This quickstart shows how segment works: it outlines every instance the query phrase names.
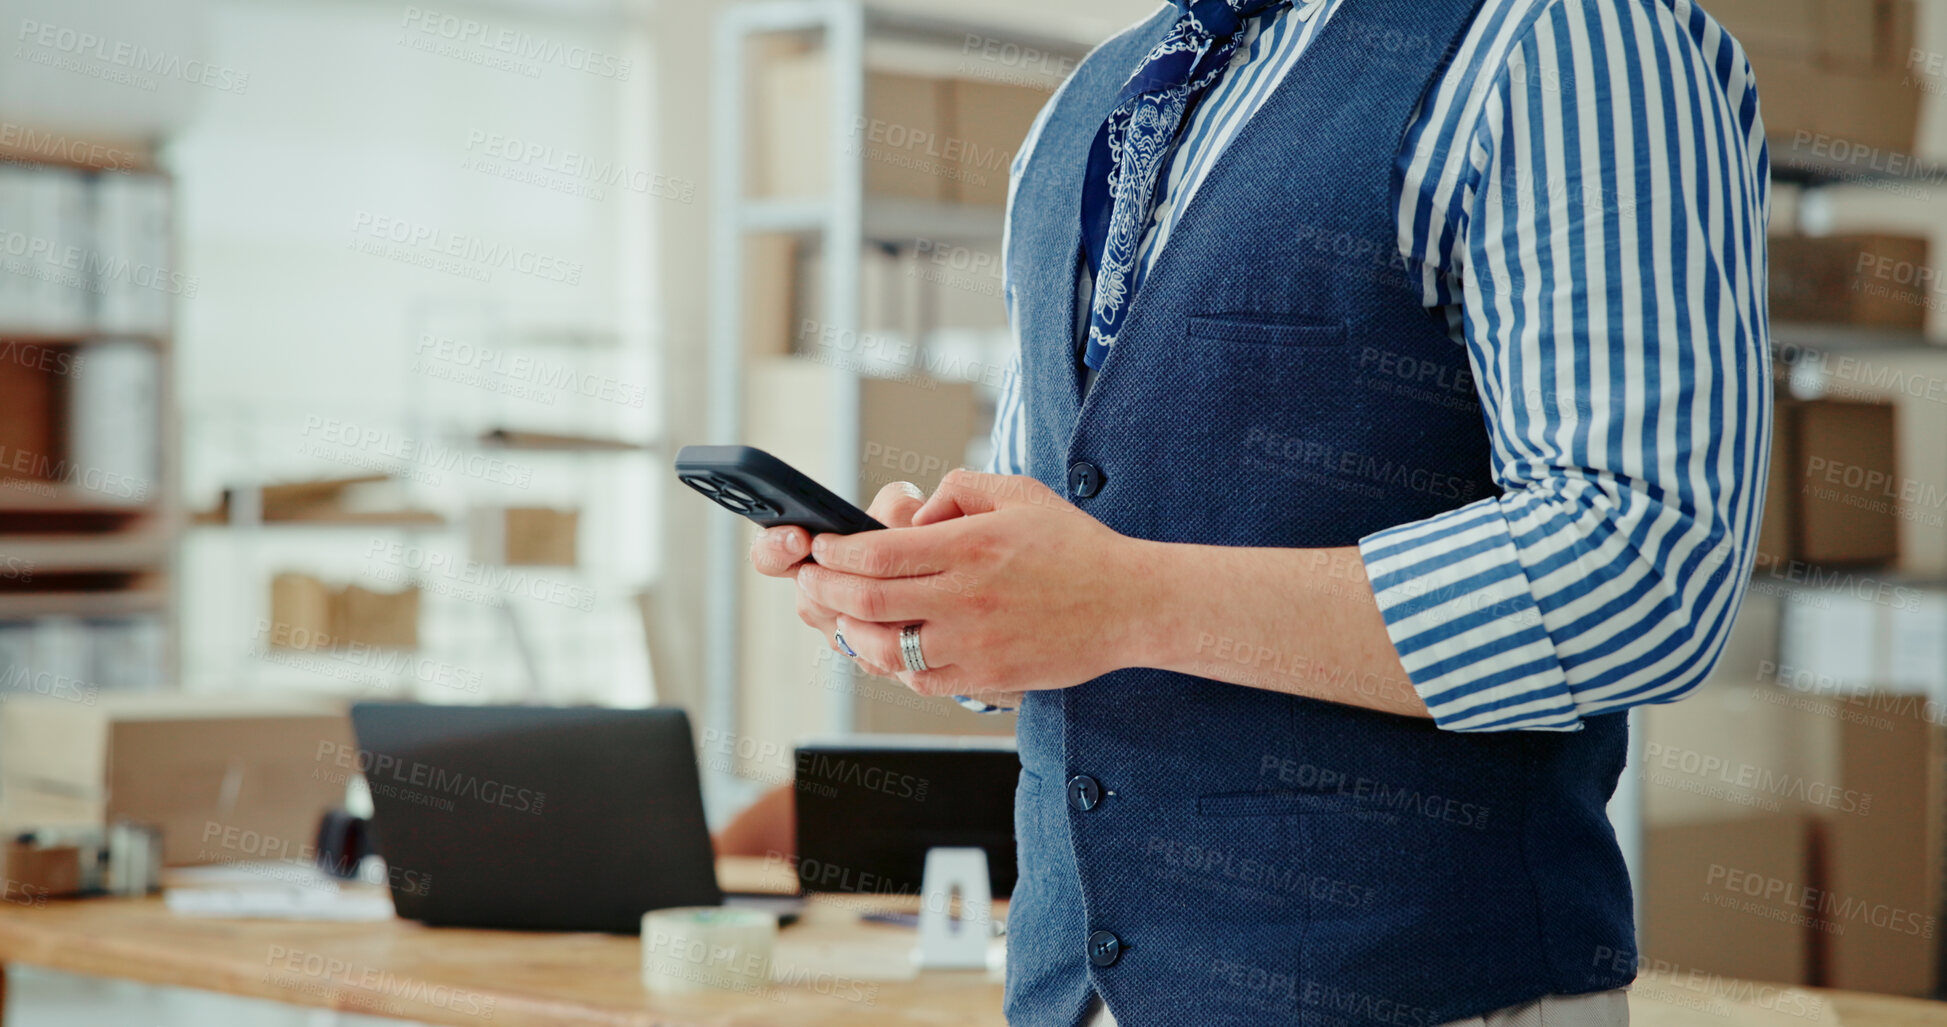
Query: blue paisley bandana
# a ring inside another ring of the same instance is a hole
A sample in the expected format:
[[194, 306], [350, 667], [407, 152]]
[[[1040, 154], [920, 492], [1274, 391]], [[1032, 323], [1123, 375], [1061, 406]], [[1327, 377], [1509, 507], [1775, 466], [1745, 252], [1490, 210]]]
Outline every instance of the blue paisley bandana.
[[1082, 205], [1083, 237], [1095, 284], [1084, 363], [1098, 370], [1114, 344], [1133, 294], [1137, 255], [1152, 206], [1158, 176], [1171, 151], [1191, 103], [1221, 74], [1241, 44], [1240, 33], [1249, 18], [1288, 5], [1293, 0], [1172, 0], [1183, 14], [1170, 33], [1153, 49], [1124, 86], [1118, 102], [1098, 134], [1091, 151]]

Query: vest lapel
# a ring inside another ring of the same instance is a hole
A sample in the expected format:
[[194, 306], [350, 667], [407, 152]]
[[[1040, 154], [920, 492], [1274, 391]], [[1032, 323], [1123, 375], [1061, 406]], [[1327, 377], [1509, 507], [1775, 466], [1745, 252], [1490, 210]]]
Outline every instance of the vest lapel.
[[[1345, 0], [1270, 96], [1215, 159], [1186, 209], [1179, 211], [1171, 242], [1158, 253], [1123, 322], [1125, 338], [1142, 316], [1147, 284], [1165, 278], [1182, 253], [1200, 249], [1189, 244], [1205, 220], [1216, 218], [1206, 208], [1242, 188], [1275, 203], [1279, 185], [1260, 181], [1239, 182], [1239, 164], [1248, 160], [1263, 168], [1261, 150], [1268, 133], [1275, 146], [1292, 149], [1341, 134], [1341, 126], [1368, 124], [1363, 120], [1377, 116], [1368, 99], [1385, 91], [1365, 88], [1380, 77], [1433, 82], [1463, 37], [1479, 5], [1471, 0]], [[1395, 158], [1414, 111], [1398, 124], [1388, 126], [1384, 136], [1392, 149], [1372, 153], [1370, 167], [1346, 169], [1345, 175], [1369, 179], [1369, 188], [1390, 188], [1397, 170]], [[1423, 32], [1415, 37], [1401, 38], [1393, 27], [1405, 21], [1416, 22]], [[1100, 372], [1105, 375], [1114, 361], [1112, 352]]]
[[[1112, 109], [1125, 81], [1144, 56], [1168, 34], [1177, 19], [1177, 8], [1167, 3], [1149, 22], [1104, 44], [1081, 65], [1052, 101], [1055, 108], [1033, 152], [1010, 214], [1010, 249], [1055, 255], [1055, 261], [1030, 270], [1042, 281], [1016, 281], [1017, 310], [1022, 289], [1046, 290], [1044, 301], [1059, 315], [1049, 320], [1066, 328], [1059, 375], [1068, 387], [1035, 395], [1033, 402], [1051, 405], [1063, 425], [1075, 425], [1081, 408], [1082, 376], [1073, 349], [1078, 340], [1073, 330], [1079, 318], [1077, 293], [1086, 265], [1081, 256], [1080, 206], [1089, 153], [1098, 130]], [[1045, 361], [1052, 355], [1040, 352], [1024, 356]], [[1027, 335], [1016, 332], [1024, 346], [1032, 344]]]

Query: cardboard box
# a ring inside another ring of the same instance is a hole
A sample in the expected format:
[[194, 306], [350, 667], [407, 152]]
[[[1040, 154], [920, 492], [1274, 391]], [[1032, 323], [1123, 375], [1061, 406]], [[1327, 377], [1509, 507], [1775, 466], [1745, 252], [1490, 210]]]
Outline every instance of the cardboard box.
[[1863, 350], [1823, 349], [1815, 336], [1806, 341], [1810, 348], [1786, 354], [1777, 366], [1788, 367], [1815, 394], [1832, 398], [1893, 403], [1897, 416], [1899, 478], [1896, 489], [1903, 501], [1899, 562], [1901, 575], [1920, 580], [1947, 581], [1947, 347], [1872, 348]]
[[960, 146], [959, 173], [953, 178], [953, 198], [959, 202], [999, 207], [1006, 203], [1010, 166], [1050, 93], [1036, 88], [961, 80], [951, 83], [953, 134]]
[[1940, 916], [1942, 912], [1943, 828], [1947, 815], [1947, 728], [1924, 696], [1876, 693], [1839, 704], [1840, 782], [1845, 791], [1870, 798], [1865, 813], [1828, 815], [1823, 825], [1826, 863], [1826, 900], [1818, 905], [1821, 918], [1841, 928], [1819, 932], [1828, 987], [1932, 998], [1939, 984]]
[[[1824, 70], [1815, 80], [1821, 102], [1815, 110], [1814, 132], [1850, 143], [1853, 148], [1874, 148], [1898, 155], [1913, 155], [1917, 149], [1922, 93], [1917, 81], [1902, 71], [1860, 73], [1841, 70]], [[1780, 134], [1767, 121], [1767, 131], [1775, 138]]]
[[[921, 76], [868, 69], [865, 76], [865, 122], [842, 133], [847, 145], [861, 154], [868, 195], [998, 206], [1005, 202], [1010, 164], [1050, 93], [1033, 87]], [[830, 61], [823, 52], [773, 55], [762, 63], [757, 87], [754, 190], [758, 196], [803, 198], [823, 195], [830, 187]]]
[[1902, 63], [1911, 44], [1914, 9], [1910, 0], [1709, 0], [1705, 8], [1736, 38], [1756, 64], [1765, 58], [1783, 57], [1810, 60], [1835, 69], [1866, 72], [1896, 70]]
[[1930, 245], [1926, 238], [1885, 235], [1848, 235], [1811, 238], [1792, 236], [1773, 237], [1769, 241], [1769, 301], [1773, 320], [1851, 325], [1857, 327], [1917, 332], [1925, 329], [1929, 294], [1924, 286], [1917, 286], [1920, 269], [1930, 268]]
[[1845, 0], [1844, 4], [1821, 2], [1817, 4], [1816, 41], [1819, 59], [1831, 66], [1876, 71], [1881, 61], [1882, 30], [1887, 14], [1886, 5], [1873, 0]]
[[1774, 406], [1773, 435], [1754, 573], [1783, 573], [1795, 557], [1796, 507], [1794, 500], [1794, 447], [1790, 426], [1794, 411], [1792, 401], [1780, 391]]
[[46, 480], [57, 469], [65, 451], [62, 427], [65, 423], [65, 391], [58, 386], [60, 369], [71, 367], [72, 351], [61, 348], [0, 341], [0, 348], [12, 347], [12, 352], [0, 355], [0, 412], [0, 479]]
[[475, 559], [483, 563], [517, 566], [575, 566], [577, 562], [579, 511], [542, 508], [476, 508], [471, 515], [471, 547]]
[[377, 648], [412, 649], [418, 647], [419, 588], [410, 587], [395, 593], [385, 593], [350, 584], [341, 592], [336, 599], [333, 637], [336, 644], [367, 646]]
[[[907, 480], [930, 492], [947, 472], [962, 466], [975, 430], [977, 399], [970, 383], [936, 381], [911, 372], [904, 378], [861, 377], [857, 431], [861, 447], [856, 493], [863, 506], [886, 484]], [[820, 480], [829, 480], [827, 443], [836, 414], [832, 376], [851, 374], [812, 360], [782, 357], [751, 364], [747, 403], [751, 444], [770, 451]]]
[[[873, 71], [865, 74], [865, 123], [841, 128], [844, 145], [860, 154], [867, 194], [937, 201], [949, 199], [955, 161], [947, 150], [950, 94], [943, 80]], [[772, 57], [760, 66], [752, 121], [757, 129], [753, 187], [757, 196], [777, 198], [823, 197], [831, 188], [832, 95], [831, 86], [832, 63], [825, 53], [816, 51]]]
[[1810, 59], [1819, 53], [1819, 33], [1822, 17], [1821, 0], [1709, 0], [1705, 8], [1754, 57], [1762, 55], [1780, 55]]
[[1839, 70], [1866, 73], [1889, 73], [1903, 70], [1913, 46], [1917, 16], [1916, 5], [1910, 0], [1819, 0], [1818, 22], [1819, 58], [1826, 66]]
[[910, 375], [923, 369], [910, 340], [924, 329], [922, 309], [930, 286], [917, 273], [912, 254], [890, 252], [881, 246], [869, 245], [861, 249], [858, 260], [860, 333], [834, 332], [827, 317], [826, 265], [821, 251], [808, 248], [796, 265], [791, 351], [794, 355], [809, 356], [859, 374]]
[[271, 588], [271, 624], [266, 643], [269, 648], [307, 650], [329, 648], [337, 628], [333, 623], [335, 598], [332, 588], [322, 581], [306, 574], [287, 572], [273, 576]]
[[1891, 404], [1822, 400], [1796, 403], [1791, 406], [1793, 552], [1798, 559], [1817, 565], [1844, 566], [1879, 566], [1898, 561], [1901, 513], [1895, 410]]
[[17, 699], [0, 706], [0, 822], [9, 828], [105, 826], [123, 819], [156, 826], [163, 832], [164, 862], [173, 865], [263, 859], [296, 854], [312, 843], [323, 811], [342, 805], [347, 782], [331, 761], [318, 759], [321, 752], [338, 753], [353, 745], [343, 706], [317, 699], [109, 694], [94, 705], [43, 699]]
[[[862, 678], [840, 679], [828, 641], [798, 625], [791, 588], [744, 588], [741, 600], [740, 733], [754, 743], [740, 752], [768, 744], [786, 754], [808, 724], [824, 724], [839, 680], [851, 700], [860, 731], [902, 730], [925, 733], [1006, 733], [1012, 718], [983, 718], [945, 699], [919, 697], [895, 684], [883, 688]], [[853, 486], [862, 506], [890, 481], [909, 480], [930, 492], [947, 471], [962, 465], [974, 431], [976, 400], [971, 384], [931, 381], [908, 370], [910, 380], [864, 378], [859, 381], [859, 478]], [[748, 440], [826, 484], [835, 484], [830, 444], [839, 410], [834, 400], [839, 378], [852, 373], [800, 357], [753, 361], [747, 381]], [[765, 782], [788, 780], [790, 765], [718, 755], [719, 766]]]
[[1817, 136], [1824, 111], [1824, 73], [1810, 57], [1778, 57], [1750, 54], [1759, 93], [1760, 114], [1775, 157], [1796, 155], [1810, 159], [1811, 153], [1798, 154], [1796, 143], [1801, 134]]
[[1711, 822], [1649, 827], [1646, 835], [1641, 934], [1644, 958], [1669, 962], [1687, 972], [1712, 973], [1735, 979], [1799, 984], [1812, 984], [1814, 945], [1811, 928], [1792, 919], [1791, 900], [1812, 883], [1812, 824], [1804, 816], [1780, 815]]
[[[1778, 663], [1756, 683], [1713, 682], [1679, 705], [1645, 709], [1645, 811], [1648, 825], [1644, 901], [1645, 954], [1688, 970], [1913, 996], [1932, 995], [1938, 986], [1947, 863], [1947, 708], [1918, 692], [1895, 694], [1866, 688], [1872, 670], [1853, 671], [1788, 647]], [[1863, 602], [1844, 617], [1814, 609], [1787, 636], [1836, 620], [1829, 647], [1843, 647], [1850, 636], [1850, 660], [1882, 646], [1878, 630], [1858, 617], [1883, 611]], [[1790, 921], [1798, 928], [1782, 932], [1755, 925]]]
[[[1915, 152], [1923, 91], [1905, 69], [1915, 41], [1916, 8], [1909, 0], [1713, 0], [1706, 8], [1742, 43], [1756, 75], [1767, 133], [1780, 148], [1805, 133], [1907, 156]], [[1776, 156], [1790, 156], [1793, 150], [1784, 146]]]
[[798, 257], [798, 238], [787, 235], [751, 235], [745, 237], [745, 264], [743, 322], [746, 355], [750, 357], [784, 356], [790, 353], [797, 324], [795, 313], [799, 308], [797, 293]]
[[1654, 827], [1780, 816], [1821, 816], [1826, 808], [1807, 795], [1802, 782], [1833, 782], [1837, 760], [1833, 718], [1801, 702], [1803, 683], [1793, 678], [1789, 687], [1779, 687], [1780, 671], [1775, 657], [1745, 678], [1714, 678], [1680, 703], [1645, 707], [1636, 715], [1644, 738], [1643, 752], [1629, 768], [1642, 779], [1644, 822]]
[[510, 508], [505, 511], [505, 562], [510, 565], [574, 566], [577, 562], [577, 549], [579, 512], [575, 510], [558, 510], [542, 508]]
[[32, 842], [10, 841], [0, 848], [0, 904], [38, 905], [48, 898], [74, 895], [81, 890], [81, 848], [70, 845], [43, 845]]
[[267, 643], [272, 648], [314, 650], [353, 644], [382, 648], [416, 648], [420, 590], [410, 587], [395, 593], [379, 592], [354, 585], [339, 590], [310, 575], [283, 572], [272, 579], [271, 623]]
[[1903, 512], [1896, 406], [1844, 399], [1780, 399], [1775, 409], [1771, 472], [1764, 490], [1764, 522], [1758, 526], [1758, 557], [1753, 573], [1794, 581], [1796, 563], [1873, 567], [1900, 560], [1900, 520]]

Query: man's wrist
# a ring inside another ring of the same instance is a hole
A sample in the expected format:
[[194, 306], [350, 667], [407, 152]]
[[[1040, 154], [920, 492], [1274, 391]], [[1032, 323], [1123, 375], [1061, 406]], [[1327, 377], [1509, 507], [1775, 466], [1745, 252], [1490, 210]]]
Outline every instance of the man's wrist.
[[1126, 537], [1120, 540], [1119, 579], [1126, 585], [1115, 590], [1122, 599], [1118, 610], [1124, 629], [1119, 666], [1170, 669], [1182, 655], [1177, 651], [1175, 626], [1183, 621], [1181, 606], [1187, 596], [1182, 557], [1191, 547]]

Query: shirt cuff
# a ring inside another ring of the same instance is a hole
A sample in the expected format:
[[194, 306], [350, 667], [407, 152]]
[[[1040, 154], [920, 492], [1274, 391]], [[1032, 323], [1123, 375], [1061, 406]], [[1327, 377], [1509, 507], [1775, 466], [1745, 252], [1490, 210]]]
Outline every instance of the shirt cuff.
[[1441, 730], [1469, 732], [1526, 730], [1575, 731], [1583, 727], [1564, 669], [1533, 594], [1500, 498], [1490, 498], [1428, 519], [1380, 531], [1359, 541], [1361, 556], [1391, 640], [1412, 683]]
[[961, 706], [974, 712], [985, 714], [996, 714], [1014, 712], [1014, 708], [995, 705], [975, 698], [964, 696], [954, 696], [953, 699]]

